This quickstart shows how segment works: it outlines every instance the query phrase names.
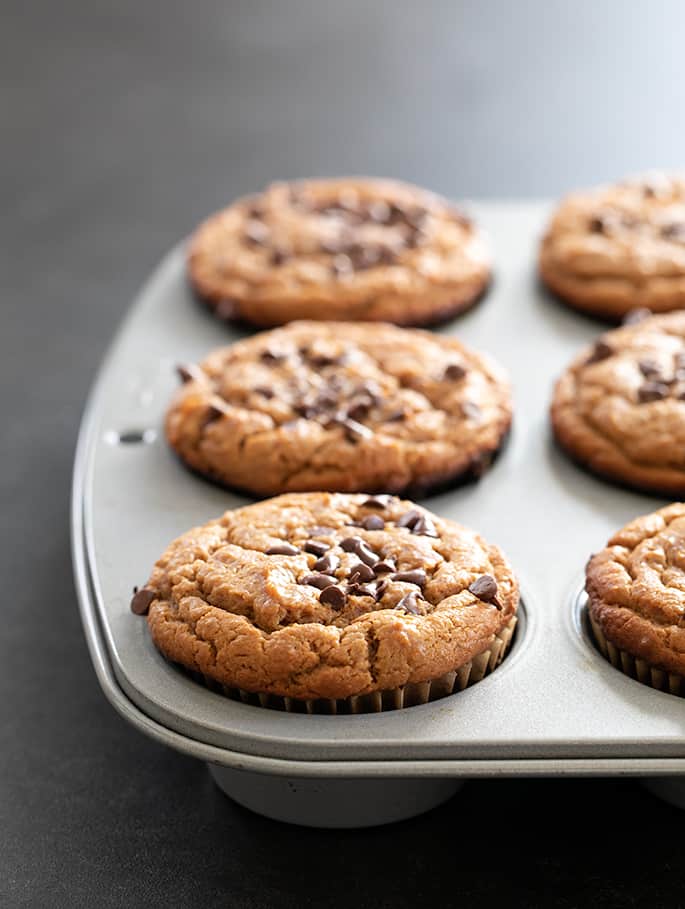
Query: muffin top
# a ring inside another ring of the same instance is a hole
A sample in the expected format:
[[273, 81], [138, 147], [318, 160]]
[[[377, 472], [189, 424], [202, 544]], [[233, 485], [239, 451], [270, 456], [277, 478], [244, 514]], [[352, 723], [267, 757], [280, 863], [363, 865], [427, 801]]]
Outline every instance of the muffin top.
[[172, 543], [156, 564], [146, 587], [136, 593], [131, 604], [134, 612], [147, 614], [154, 643], [168, 658], [227, 686], [297, 698], [342, 698], [435, 678], [459, 667], [489, 647], [493, 638], [509, 621], [518, 604], [518, 586], [507, 561], [497, 547], [487, 544], [478, 534], [396, 497], [314, 493], [286, 495], [225, 513], [222, 518], [188, 532]]
[[655, 311], [665, 311], [685, 306], [685, 179], [656, 172], [617, 184], [571, 194], [564, 199], [552, 217], [541, 247], [540, 263], [543, 276], [550, 286], [576, 305], [617, 319], [634, 307], [643, 306]]
[[470, 473], [480, 475], [507, 432], [511, 418], [510, 387], [502, 370], [487, 357], [466, 348], [457, 339], [387, 325], [303, 322], [256, 335], [213, 353], [200, 366], [182, 369], [185, 381], [172, 403], [165, 423], [170, 444], [190, 466], [218, 482], [261, 495], [310, 490], [399, 492], [408, 489], [424, 489]]
[[606, 333], [591, 347], [579, 354], [557, 384], [552, 405], [552, 418], [556, 434], [562, 444], [576, 458], [594, 471], [638, 488], [673, 496], [685, 495], [685, 311], [651, 317]]
[[188, 263], [190, 279], [196, 291], [225, 319], [239, 318], [265, 327], [301, 318], [393, 321], [399, 324], [428, 324], [446, 317], [474, 301], [489, 279], [489, 258], [481, 236], [474, 224], [446, 200], [419, 188], [395, 181], [371, 179], [332, 179], [273, 184], [260, 194], [243, 198], [214, 215], [198, 228], [191, 242]]
[[685, 675], [685, 503], [676, 503], [630, 522], [609, 540], [607, 547], [591, 558], [586, 568], [589, 609], [609, 641], [619, 648], [663, 670]]

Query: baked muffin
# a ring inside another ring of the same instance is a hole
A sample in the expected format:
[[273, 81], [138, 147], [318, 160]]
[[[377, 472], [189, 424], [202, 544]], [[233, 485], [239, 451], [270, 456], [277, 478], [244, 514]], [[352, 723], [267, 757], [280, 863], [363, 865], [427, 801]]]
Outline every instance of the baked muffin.
[[372, 321], [387, 321], [403, 325], [428, 325], [443, 321], [474, 304], [490, 280], [490, 260], [482, 235], [473, 222], [443, 198], [417, 187], [391, 180], [348, 178], [272, 184], [263, 193], [239, 199], [226, 209], [215, 214], [198, 228], [190, 243], [187, 266], [191, 283], [197, 294], [223, 319], [242, 320], [266, 328], [299, 319]]
[[130, 607], [136, 614], [146, 614], [153, 641], [163, 655], [225, 692], [279, 708], [351, 712], [393, 709], [441, 697], [479, 680], [501, 661], [513, 633], [519, 596], [517, 582], [503, 553], [472, 531], [396, 497], [311, 493], [285, 495], [225, 513], [222, 517], [176, 539], [157, 562], [146, 586], [136, 591]]
[[655, 172], [613, 185], [571, 194], [562, 201], [552, 218], [542, 242], [539, 264], [542, 279], [553, 292], [572, 307], [596, 316], [618, 321], [628, 312], [638, 307], [644, 307], [654, 312], [663, 312], [685, 307], [685, 181], [683, 177]]
[[557, 441], [575, 460], [593, 472], [613, 481], [644, 491], [672, 498], [685, 496], [685, 311], [647, 318], [606, 333], [592, 346], [579, 354], [556, 384], [551, 410], [551, 418]]
[[622, 671], [653, 687], [684, 695], [683, 678], [685, 674], [685, 504], [677, 503], [636, 519], [614, 534], [606, 548], [590, 558], [586, 570], [586, 588], [589, 600], [589, 614], [594, 636], [604, 656]]
[[488, 357], [469, 350], [455, 339], [383, 324], [301, 322], [257, 335], [211, 354], [201, 365], [180, 369], [184, 383], [173, 400], [166, 419], [167, 441], [189, 467], [216, 482], [261, 496], [290, 491], [424, 492], [430, 488], [482, 475], [502, 443], [512, 422], [509, 384], [502, 370]]

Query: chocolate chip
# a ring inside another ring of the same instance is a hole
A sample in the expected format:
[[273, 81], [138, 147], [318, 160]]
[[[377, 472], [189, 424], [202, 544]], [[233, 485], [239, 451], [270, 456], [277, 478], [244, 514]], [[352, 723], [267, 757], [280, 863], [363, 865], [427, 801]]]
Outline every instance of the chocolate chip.
[[179, 377], [184, 384], [194, 380], [198, 380], [203, 378], [204, 374], [200, 368], [193, 364], [186, 365], [182, 364], [176, 365], [176, 370]]
[[275, 363], [282, 362], [287, 359], [287, 354], [267, 348], [260, 353], [260, 360], [266, 363]]
[[669, 392], [668, 386], [662, 382], [651, 381], [643, 384], [638, 390], [638, 399], [640, 403], [644, 403], [663, 399], [668, 396]]
[[653, 314], [649, 309], [642, 307], [631, 309], [622, 320], [622, 325], [631, 325], [640, 323]]
[[384, 520], [379, 516], [375, 514], [365, 516], [359, 523], [359, 526], [367, 530], [381, 530], [384, 528], [385, 524]]
[[298, 583], [302, 585], [312, 586], [322, 590], [336, 583], [336, 579], [326, 574], [320, 573], [312, 573], [301, 578]]
[[594, 216], [590, 221], [588, 226], [590, 231], [594, 233], [604, 233], [606, 224], [604, 216]]
[[316, 405], [322, 409], [328, 409], [335, 408], [338, 403], [338, 397], [331, 391], [323, 391], [318, 394], [315, 401]]
[[318, 600], [323, 604], [331, 606], [332, 609], [338, 610], [342, 609], [345, 604], [346, 600], [345, 594], [341, 588], [334, 585], [326, 587], [321, 593]]
[[403, 421], [406, 417], [406, 413], [403, 409], [399, 409], [392, 412], [384, 418], [385, 422], [398, 422]]
[[254, 389], [254, 392], [268, 399], [272, 399], [275, 395], [274, 390], [268, 387], [264, 386], [259, 386]]
[[376, 576], [387, 573], [394, 572], [396, 568], [395, 562], [391, 558], [386, 558], [375, 563], [372, 567], [373, 571]]
[[339, 565], [339, 560], [333, 553], [328, 552], [319, 558], [318, 558], [313, 567], [316, 571], [328, 575], [333, 573]]
[[301, 552], [297, 547], [285, 541], [275, 545], [266, 550], [266, 555], [297, 555]]
[[349, 579], [351, 583], [368, 582], [374, 580], [376, 576], [375, 571], [367, 563], [360, 562], [351, 568], [349, 575]]
[[396, 525], [399, 527], [412, 529], [415, 524], [419, 521], [423, 514], [416, 509], [411, 509], [399, 518]]
[[600, 340], [595, 343], [590, 354], [586, 360], [586, 365], [588, 365], [601, 361], [610, 357], [614, 354], [614, 350], [607, 342]]
[[152, 589], [145, 587], [139, 589], [135, 586], [130, 604], [131, 611], [135, 614], [141, 616], [147, 614], [150, 605], [157, 595]]
[[223, 408], [215, 404], [209, 404], [206, 409], [202, 425], [204, 427], [220, 419], [225, 413]]
[[270, 264], [274, 266], [280, 266], [284, 264], [289, 260], [290, 256], [282, 250], [274, 249], [271, 255], [270, 260]]
[[654, 376], [660, 373], [660, 367], [655, 361], [646, 359], [638, 361], [638, 366], [641, 373], [646, 377]]
[[352, 419], [345, 419], [342, 423], [348, 440], [352, 442], [358, 442], [364, 439], [370, 438], [373, 434], [371, 430], [362, 424]]
[[375, 599], [376, 593], [376, 588], [368, 585], [363, 585], [356, 583], [351, 583], [347, 588], [347, 593], [356, 596], [369, 596]]
[[421, 614], [416, 594], [411, 592], [401, 598], [400, 601], [396, 604], [395, 609], [401, 609], [410, 614], [417, 615]]
[[389, 505], [393, 497], [386, 494], [380, 494], [378, 495], [371, 496], [362, 503], [362, 506], [366, 507], [384, 509]]
[[661, 235], [667, 239], [679, 242], [685, 242], [685, 222], [677, 222], [665, 225], [661, 228]]
[[385, 579], [376, 584], [375, 595], [376, 602], [379, 601], [383, 596], [387, 590], [389, 585]]
[[371, 401], [362, 399], [352, 403], [347, 410], [347, 417], [357, 422], [367, 416], [372, 405]]
[[253, 219], [246, 223], [244, 234], [244, 238], [247, 243], [261, 246], [265, 244], [269, 234], [269, 228], [261, 221]]
[[344, 551], [355, 553], [366, 565], [372, 566], [379, 561], [379, 556], [371, 550], [361, 538], [357, 537], [350, 537], [342, 540], [339, 544]]
[[462, 414], [466, 419], [476, 421], [481, 417], [482, 413], [481, 408], [476, 404], [470, 401], [466, 401], [461, 403], [461, 410]]
[[305, 419], [311, 419], [320, 414], [320, 409], [310, 403], [300, 402], [292, 404], [294, 412]]
[[482, 601], [496, 605], [498, 609], [501, 607], [497, 600], [498, 585], [494, 577], [490, 575], [483, 575], [471, 583], [467, 590]]
[[410, 570], [394, 572], [391, 576], [391, 580], [399, 581], [417, 585], [417, 586], [422, 587], [426, 585], [427, 577], [425, 570], [421, 568]]
[[330, 546], [323, 542], [313, 540], [309, 540], [305, 542], [303, 547], [306, 552], [313, 554], [319, 557], [323, 556], [330, 548]]
[[445, 369], [443, 375], [443, 380], [459, 380], [465, 377], [467, 371], [462, 365], [455, 363], [450, 363]]

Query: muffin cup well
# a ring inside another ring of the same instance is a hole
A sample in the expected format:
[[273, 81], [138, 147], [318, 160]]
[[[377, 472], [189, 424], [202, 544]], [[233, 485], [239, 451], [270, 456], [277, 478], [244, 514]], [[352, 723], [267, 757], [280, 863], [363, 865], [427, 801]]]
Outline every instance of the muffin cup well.
[[512, 642], [517, 619], [514, 614], [498, 634], [493, 636], [488, 648], [457, 669], [434, 679], [418, 683], [410, 683], [401, 687], [340, 699], [314, 699], [302, 700], [265, 693], [257, 693], [222, 685], [209, 677], [196, 673], [190, 673], [194, 678], [213, 691], [254, 706], [262, 707], [296, 713], [321, 714], [350, 714], [373, 713], [400, 709], [434, 701], [462, 690], [478, 682], [493, 671], [503, 660]]
[[685, 678], [681, 675], [663, 670], [650, 664], [646, 661], [618, 648], [606, 638], [599, 624], [588, 611], [589, 620], [594, 640], [602, 655], [610, 662], [612, 666], [631, 678], [636, 680], [657, 690], [685, 698]]

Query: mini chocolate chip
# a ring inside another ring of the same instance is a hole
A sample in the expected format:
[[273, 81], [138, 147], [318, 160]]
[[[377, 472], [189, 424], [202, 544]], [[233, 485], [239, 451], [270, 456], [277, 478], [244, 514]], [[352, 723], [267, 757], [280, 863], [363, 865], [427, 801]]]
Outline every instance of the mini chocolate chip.
[[273, 546], [266, 550], [267, 555], [297, 555], [301, 552], [296, 546], [284, 541]]
[[466, 401], [461, 403], [461, 412], [464, 417], [469, 420], [477, 420], [481, 417], [482, 411], [478, 405], [470, 401]]
[[176, 368], [177, 373], [183, 384], [185, 384], [191, 381], [203, 378], [204, 374], [200, 368], [194, 364], [183, 365], [185, 364], [178, 364]]
[[282, 250], [274, 249], [271, 255], [270, 260], [270, 264], [274, 266], [280, 266], [284, 264], [289, 260], [290, 256]]
[[396, 571], [396, 566], [394, 560], [386, 558], [376, 563], [372, 566], [373, 571], [376, 576]]
[[264, 386], [259, 386], [254, 389], [254, 392], [268, 399], [272, 399], [275, 395], [274, 390], [268, 387]]
[[379, 561], [379, 556], [371, 550], [361, 538], [357, 537], [350, 537], [342, 540], [339, 544], [344, 551], [355, 553], [365, 565], [373, 565]]
[[298, 583], [302, 585], [312, 586], [322, 590], [336, 583], [336, 579], [326, 574], [320, 573], [312, 573], [301, 578]]
[[303, 547], [306, 552], [316, 555], [318, 557], [322, 556], [329, 550], [330, 546], [323, 542], [313, 540], [309, 540], [305, 542]]
[[641, 372], [645, 377], [654, 376], [660, 372], [660, 367], [655, 361], [646, 359], [638, 362], [638, 366]]
[[217, 305], [215, 311], [219, 319], [226, 321], [230, 321], [236, 319], [239, 315], [239, 304], [235, 299], [223, 298]]
[[604, 217], [600, 216], [594, 216], [590, 221], [588, 226], [590, 231], [594, 233], [604, 233], [606, 224]]
[[246, 223], [244, 234], [244, 238], [246, 242], [257, 245], [264, 245], [269, 235], [269, 228], [261, 221], [253, 219]]
[[376, 576], [375, 572], [367, 563], [359, 562], [350, 569], [349, 576], [350, 583], [367, 582], [374, 580]]
[[331, 606], [332, 609], [338, 610], [342, 609], [345, 604], [346, 600], [345, 594], [341, 588], [334, 585], [326, 587], [321, 593], [318, 600], [323, 604]]
[[130, 603], [131, 611], [135, 614], [141, 616], [147, 614], [150, 605], [156, 597], [156, 593], [152, 589], [145, 587], [139, 589], [134, 587], [133, 596]]
[[361, 504], [365, 507], [384, 509], [389, 505], [393, 497], [386, 494], [372, 495]]
[[359, 526], [367, 530], [380, 530], [384, 529], [385, 523], [383, 519], [378, 515], [372, 514], [366, 516], [359, 522]]
[[668, 396], [669, 392], [668, 386], [660, 382], [653, 381], [644, 383], [638, 390], [638, 399], [640, 403], [644, 403], [662, 399]]
[[607, 343], [605, 341], [599, 340], [594, 345], [590, 354], [586, 360], [586, 365], [588, 365], [601, 361], [610, 357], [614, 354], [614, 349]]
[[431, 520], [424, 515], [422, 515], [419, 520], [415, 523], [411, 529], [412, 534], [423, 535], [437, 538], [438, 536], [435, 526]]
[[416, 509], [411, 509], [399, 518], [397, 522], [397, 527], [405, 527], [411, 529], [422, 516], [420, 512]]
[[209, 404], [207, 407], [202, 425], [204, 427], [214, 422], [224, 416], [225, 412], [221, 407], [215, 404]]
[[276, 363], [281, 362], [287, 359], [287, 354], [267, 348], [260, 353], [260, 360], [266, 363]]
[[376, 601], [380, 600], [388, 589], [388, 582], [384, 579], [376, 584], [375, 595]]
[[459, 380], [465, 377], [467, 370], [462, 365], [455, 363], [450, 363], [445, 369], [443, 375], [443, 380]]
[[357, 583], [351, 583], [347, 588], [347, 593], [356, 596], [369, 596], [375, 598], [376, 588], [368, 585], [361, 585]]
[[622, 320], [622, 325], [631, 325], [640, 323], [653, 314], [649, 309], [642, 307], [631, 309]]
[[402, 609], [406, 612], [415, 615], [421, 615], [416, 594], [411, 592], [401, 598], [399, 602], [396, 604], [395, 609]]
[[327, 553], [318, 558], [313, 567], [315, 571], [325, 574], [332, 574], [339, 565], [339, 559], [333, 554], [327, 551]]
[[359, 400], [352, 403], [347, 409], [347, 417], [355, 421], [359, 421], [368, 415], [370, 409], [373, 403], [369, 400]]
[[501, 608], [497, 600], [498, 585], [494, 577], [490, 575], [484, 575], [474, 580], [469, 586], [467, 590], [479, 599], [485, 602], [497, 605], [497, 608]]
[[397, 571], [390, 575], [390, 579], [393, 580], [414, 584], [420, 587], [426, 586], [427, 576], [425, 570], [421, 568], [403, 571]]

